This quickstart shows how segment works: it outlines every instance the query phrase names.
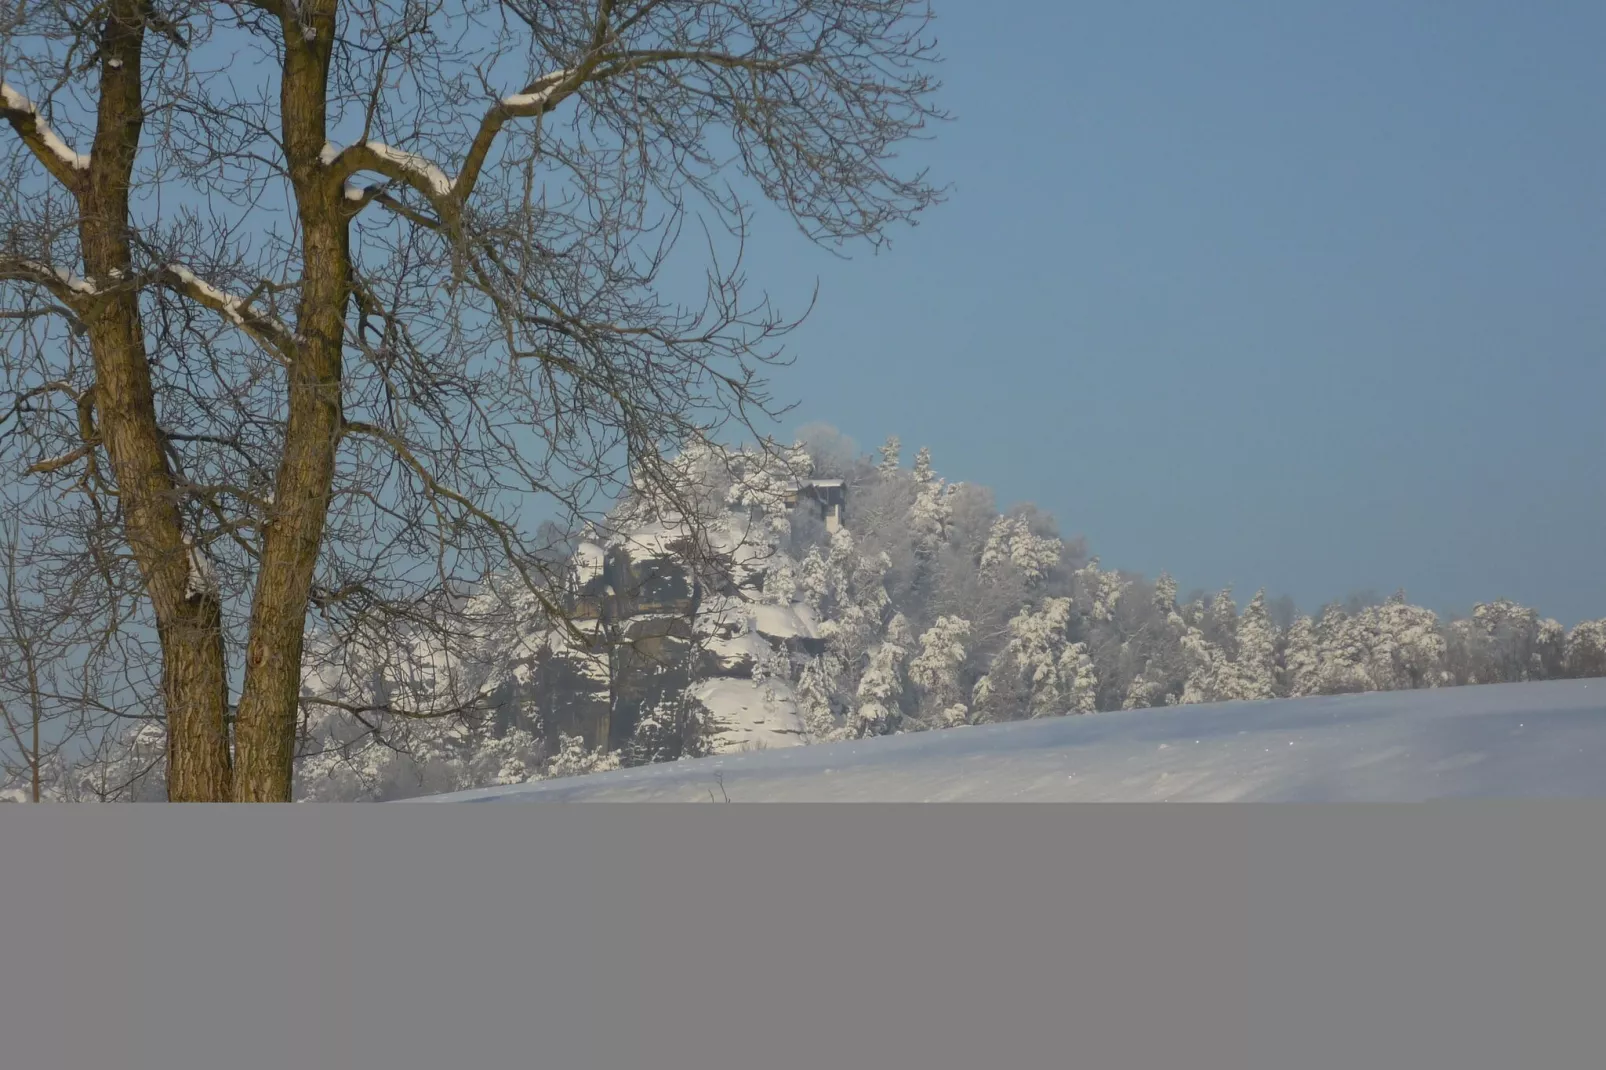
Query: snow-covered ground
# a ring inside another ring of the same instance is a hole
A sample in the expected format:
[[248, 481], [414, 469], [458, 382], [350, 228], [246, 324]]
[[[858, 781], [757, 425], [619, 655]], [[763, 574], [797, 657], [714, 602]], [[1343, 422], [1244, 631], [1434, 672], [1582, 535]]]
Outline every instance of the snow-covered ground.
[[868, 801], [1406, 801], [1477, 797], [1606, 797], [1606, 683], [1602, 679], [1175, 707], [953, 729], [854, 742], [754, 752], [438, 796], [426, 801]]

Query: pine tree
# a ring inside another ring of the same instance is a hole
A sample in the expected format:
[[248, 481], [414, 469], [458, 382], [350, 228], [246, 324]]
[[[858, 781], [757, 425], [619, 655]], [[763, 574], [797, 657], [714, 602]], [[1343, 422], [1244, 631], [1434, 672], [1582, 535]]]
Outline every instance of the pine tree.
[[1078, 595], [1077, 602], [1087, 619], [1094, 622], [1109, 622], [1114, 620], [1125, 584], [1118, 573], [1101, 570], [1099, 558], [1095, 557], [1073, 575], [1073, 579]]
[[1177, 599], [1178, 587], [1176, 581], [1166, 572], [1162, 571], [1156, 581], [1154, 589], [1154, 606], [1163, 615], [1168, 616], [1177, 612]]
[[1224, 689], [1223, 699], [1252, 701], [1273, 698], [1276, 692], [1276, 630], [1266, 606], [1265, 591], [1256, 592], [1237, 624], [1236, 637], [1236, 655], [1231, 663], [1230, 682]]
[[1023, 517], [1000, 516], [994, 521], [980, 559], [980, 572], [987, 579], [998, 580], [1007, 569], [1012, 569], [1030, 585], [1039, 584], [1059, 562], [1063, 545], [1060, 540], [1036, 535]]
[[923, 446], [918, 450], [913, 471], [914, 478], [917, 483], [929, 484], [935, 481], [932, 466], [931, 450]]
[[1062, 658], [1068, 644], [1067, 633], [1072, 605], [1067, 598], [1049, 598], [1037, 609], [1026, 608], [1008, 623], [1009, 639], [994, 659], [987, 675], [979, 680], [973, 693], [974, 705], [986, 721], [1011, 720], [1022, 716], [1034, 718], [1064, 714], [1070, 709], [1068, 697], [1074, 692], [1075, 680], [1062, 679]]
[[1302, 615], [1297, 618], [1287, 634], [1283, 654], [1283, 666], [1282, 677], [1284, 693], [1290, 697], [1301, 697], [1316, 694], [1320, 683], [1316, 635], [1314, 624], [1309, 616]]
[[1186, 671], [1185, 681], [1179, 702], [1183, 704], [1207, 703], [1223, 700], [1222, 676], [1228, 659], [1220, 647], [1210, 641], [1200, 628], [1189, 626], [1181, 638], [1181, 644]]
[[1353, 625], [1368, 648], [1366, 676], [1373, 687], [1384, 690], [1407, 689], [1436, 686], [1441, 682], [1444, 673], [1447, 649], [1438, 619], [1431, 611], [1407, 604], [1402, 590], [1381, 606], [1368, 608], [1357, 617]]
[[803, 712], [806, 734], [811, 742], [820, 743], [839, 738], [841, 727], [837, 714], [833, 681], [838, 674], [826, 663], [830, 655], [813, 659], [806, 663], [799, 677], [796, 688], [799, 705]]
[[883, 478], [891, 478], [898, 473], [900, 466], [901, 442], [897, 435], [893, 435], [888, 437], [884, 444], [878, 450], [880, 457], [878, 468]]
[[945, 540], [951, 513], [950, 497], [942, 480], [933, 474], [929, 449], [924, 447], [919, 451], [914, 469], [915, 495], [908, 519], [908, 531], [911, 545], [919, 558], [929, 561], [939, 551]]
[[1230, 660], [1236, 655], [1238, 613], [1230, 585], [1218, 593], [1210, 602], [1202, 627], [1205, 637], [1222, 652], [1223, 656]]
[[957, 616], [942, 616], [937, 618], [921, 637], [918, 655], [911, 660], [908, 672], [909, 678], [919, 694], [919, 706], [922, 719], [930, 726], [962, 722], [968, 719], [969, 711], [963, 701], [964, 694], [961, 672], [967, 657], [967, 647], [971, 634], [971, 623]]
[[1093, 660], [1089, 655], [1087, 645], [1081, 641], [1069, 645], [1059, 658], [1058, 669], [1061, 686], [1066, 696], [1067, 711], [1076, 714], [1086, 714], [1095, 712], [1099, 682]]
[[889, 626], [887, 637], [871, 651], [869, 662], [857, 689], [857, 718], [856, 735], [861, 736], [889, 734], [897, 729], [901, 716], [902, 697], [904, 692], [903, 672], [908, 650], [898, 639], [908, 642], [908, 628], [899, 614]]
[[900, 612], [895, 612], [893, 616], [887, 625], [884, 642], [892, 644], [906, 653], [912, 649], [914, 644], [913, 635], [907, 618]]
[[1325, 608], [1316, 626], [1317, 655], [1319, 664], [1317, 693], [1328, 695], [1369, 691], [1377, 688], [1368, 671], [1370, 652], [1356, 620], [1348, 615], [1341, 606], [1334, 604]]
[[830, 592], [830, 569], [826, 555], [817, 546], [810, 548], [798, 570], [796, 594], [817, 616], [824, 611]]

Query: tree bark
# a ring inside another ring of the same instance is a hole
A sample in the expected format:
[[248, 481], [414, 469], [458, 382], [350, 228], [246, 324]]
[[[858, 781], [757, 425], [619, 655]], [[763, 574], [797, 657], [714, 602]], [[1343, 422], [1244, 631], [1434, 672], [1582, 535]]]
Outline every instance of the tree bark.
[[86, 321], [95, 369], [98, 433], [114, 473], [128, 539], [150, 597], [163, 650], [163, 690], [168, 716], [168, 797], [174, 801], [221, 801], [228, 798], [232, 779], [226, 714], [227, 686], [220, 608], [215, 591], [197, 591], [174, 483], [163, 451], [136, 288], [117, 284], [130, 276], [129, 190], [143, 125], [140, 67], [145, 29], [141, 0], [113, 0], [108, 9], [101, 45], [101, 93], [90, 167], [78, 181], [79, 227], [86, 276], [106, 293], [97, 297]]
[[246, 672], [236, 731], [235, 801], [290, 802], [305, 618], [331, 494], [336, 449], [342, 426], [341, 383], [345, 315], [349, 298], [349, 220], [342, 202], [341, 184], [320, 158], [326, 139], [327, 80], [334, 33], [336, 0], [311, 0], [301, 5], [299, 23], [288, 7], [284, 17], [286, 50], [281, 91], [281, 123], [302, 234], [303, 278], [298, 310], [297, 345], [288, 374], [288, 418], [272, 513], [265, 533], [247, 647]]

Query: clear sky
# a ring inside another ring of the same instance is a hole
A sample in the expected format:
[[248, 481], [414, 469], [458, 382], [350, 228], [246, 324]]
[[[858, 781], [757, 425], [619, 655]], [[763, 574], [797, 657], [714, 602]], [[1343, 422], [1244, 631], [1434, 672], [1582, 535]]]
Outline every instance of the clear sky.
[[1107, 567], [1172, 572], [1182, 585], [1290, 594], [1307, 610], [1358, 589], [1405, 587], [1412, 600], [1445, 612], [1503, 595], [1566, 622], [1606, 615], [1606, 3], [1595, 0], [1525, 4], [1479, 0], [1060, 3], [937, 0], [951, 122], [923, 152], [955, 193], [887, 253], [838, 262], [775, 230], [751, 257], [749, 276], [795, 308], [818, 276], [822, 298], [776, 387], [800, 406], [787, 425], [829, 421], [870, 448], [890, 433], [932, 448], [942, 475], [992, 485], [1004, 504], [1028, 499], [1055, 513], [1068, 533], [1084, 533]]

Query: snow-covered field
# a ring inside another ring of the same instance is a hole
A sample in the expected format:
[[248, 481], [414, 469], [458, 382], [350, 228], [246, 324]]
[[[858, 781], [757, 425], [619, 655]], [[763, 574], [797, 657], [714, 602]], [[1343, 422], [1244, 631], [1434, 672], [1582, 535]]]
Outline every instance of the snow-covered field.
[[1403, 801], [1479, 797], [1606, 797], [1606, 683], [1605, 679], [1535, 683], [1166, 708], [954, 729], [836, 744], [761, 751], [438, 796], [423, 801], [931, 801]]

